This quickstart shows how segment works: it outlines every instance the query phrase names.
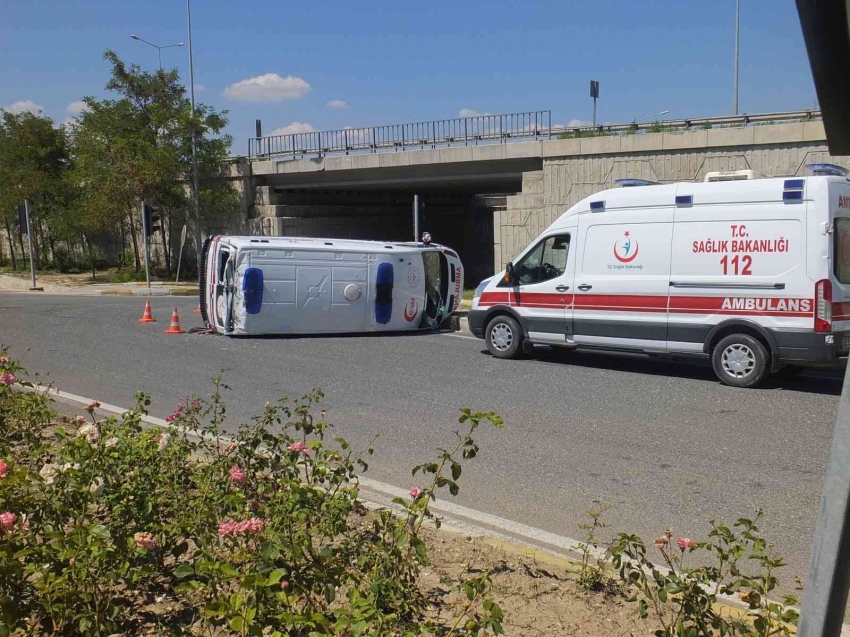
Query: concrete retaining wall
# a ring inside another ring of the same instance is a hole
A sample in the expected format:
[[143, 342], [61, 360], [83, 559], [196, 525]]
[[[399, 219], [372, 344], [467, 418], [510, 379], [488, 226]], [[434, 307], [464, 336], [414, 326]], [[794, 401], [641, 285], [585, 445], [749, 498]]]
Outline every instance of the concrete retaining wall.
[[660, 182], [701, 181], [708, 171], [751, 169], [773, 176], [791, 176], [805, 174], [805, 163], [830, 162], [850, 168], [850, 157], [833, 157], [829, 155], [821, 122], [808, 123], [758, 126], [686, 132], [646, 134], [548, 141], [542, 143], [543, 170], [524, 175], [522, 193], [507, 198], [507, 210], [494, 214], [494, 271], [499, 271], [549, 225], [574, 204], [595, 193], [615, 186], [615, 180], [622, 178], [641, 178]]

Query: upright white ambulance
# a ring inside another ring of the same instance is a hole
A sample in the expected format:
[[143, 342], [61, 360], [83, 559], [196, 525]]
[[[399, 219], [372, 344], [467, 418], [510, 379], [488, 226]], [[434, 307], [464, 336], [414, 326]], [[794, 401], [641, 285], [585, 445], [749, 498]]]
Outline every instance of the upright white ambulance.
[[204, 244], [200, 285], [200, 305], [204, 321], [213, 331], [230, 336], [246, 335], [348, 333], [414, 330], [440, 326], [459, 303], [463, 288], [463, 270], [458, 254], [446, 247], [429, 243], [402, 243], [290, 237], [212, 236]]
[[479, 284], [469, 317], [471, 332], [485, 340], [493, 356], [508, 359], [520, 355], [529, 343], [709, 357], [720, 381], [733, 386], [752, 387], [785, 365], [825, 365], [847, 356], [850, 345], [850, 180], [839, 166], [821, 164], [808, 166], [815, 176], [717, 181], [658, 185], [636, 180], [621, 180], [623, 187], [601, 192], [584, 199], [561, 216], [499, 274]]

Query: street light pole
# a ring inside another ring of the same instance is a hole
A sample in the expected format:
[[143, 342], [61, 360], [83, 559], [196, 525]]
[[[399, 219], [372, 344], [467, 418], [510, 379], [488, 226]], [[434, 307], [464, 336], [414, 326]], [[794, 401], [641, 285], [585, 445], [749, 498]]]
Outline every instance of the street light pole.
[[190, 93], [192, 117], [192, 128], [191, 141], [193, 176], [193, 193], [195, 213], [195, 242], [196, 256], [198, 264], [198, 275], [200, 281], [202, 251], [201, 248], [201, 223], [199, 189], [199, 175], [197, 159], [197, 138], [194, 120], [196, 112], [195, 105], [193, 54], [191, 24], [191, 0], [187, 0], [188, 36], [190, 71]]
[[736, 0], [735, 33], [735, 46], [734, 63], [733, 82], [734, 86], [733, 101], [733, 115], [738, 115], [738, 107], [739, 101], [738, 97], [739, 81], [739, 50], [740, 14], [740, 0]]
[[185, 46], [185, 43], [178, 43], [167, 45], [160, 46], [146, 40], [134, 34], [130, 35], [130, 37], [135, 40], [142, 42], [157, 49], [158, 53], [159, 67], [160, 72], [162, 69], [161, 50], [167, 48], [180, 47]]
[[670, 113], [672, 111], [668, 110], [664, 110], [660, 112], [639, 120], [636, 120], [636, 123], [642, 123], [659, 117]]

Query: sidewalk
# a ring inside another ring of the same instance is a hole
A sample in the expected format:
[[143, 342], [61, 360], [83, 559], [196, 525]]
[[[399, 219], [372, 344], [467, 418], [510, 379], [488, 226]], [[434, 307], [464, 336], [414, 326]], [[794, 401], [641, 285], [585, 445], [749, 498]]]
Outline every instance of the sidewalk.
[[[82, 285], [67, 285], [47, 283], [37, 280], [38, 287], [44, 287], [43, 294], [55, 294], [89, 296], [116, 295], [125, 296], [196, 296], [199, 292], [197, 284], [165, 284], [161, 282], [152, 282], [150, 294], [145, 284], [136, 282], [120, 284], [101, 283]], [[0, 275], [0, 291], [28, 291], [31, 284], [30, 279], [7, 275]], [[36, 294], [40, 292], [32, 292]]]

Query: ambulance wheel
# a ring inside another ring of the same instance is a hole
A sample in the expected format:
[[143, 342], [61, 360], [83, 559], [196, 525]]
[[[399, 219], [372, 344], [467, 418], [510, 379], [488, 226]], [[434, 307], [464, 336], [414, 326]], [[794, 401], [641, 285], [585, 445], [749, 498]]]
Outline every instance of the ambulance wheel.
[[492, 319], [485, 330], [485, 339], [488, 350], [494, 357], [505, 359], [516, 358], [521, 354], [524, 338], [522, 330], [516, 320], [506, 315], [501, 315]]
[[715, 345], [712, 355], [713, 368], [718, 378], [725, 384], [736, 387], [753, 387], [762, 382], [768, 373], [769, 355], [764, 345], [757, 339], [745, 334], [733, 334], [722, 339]]

